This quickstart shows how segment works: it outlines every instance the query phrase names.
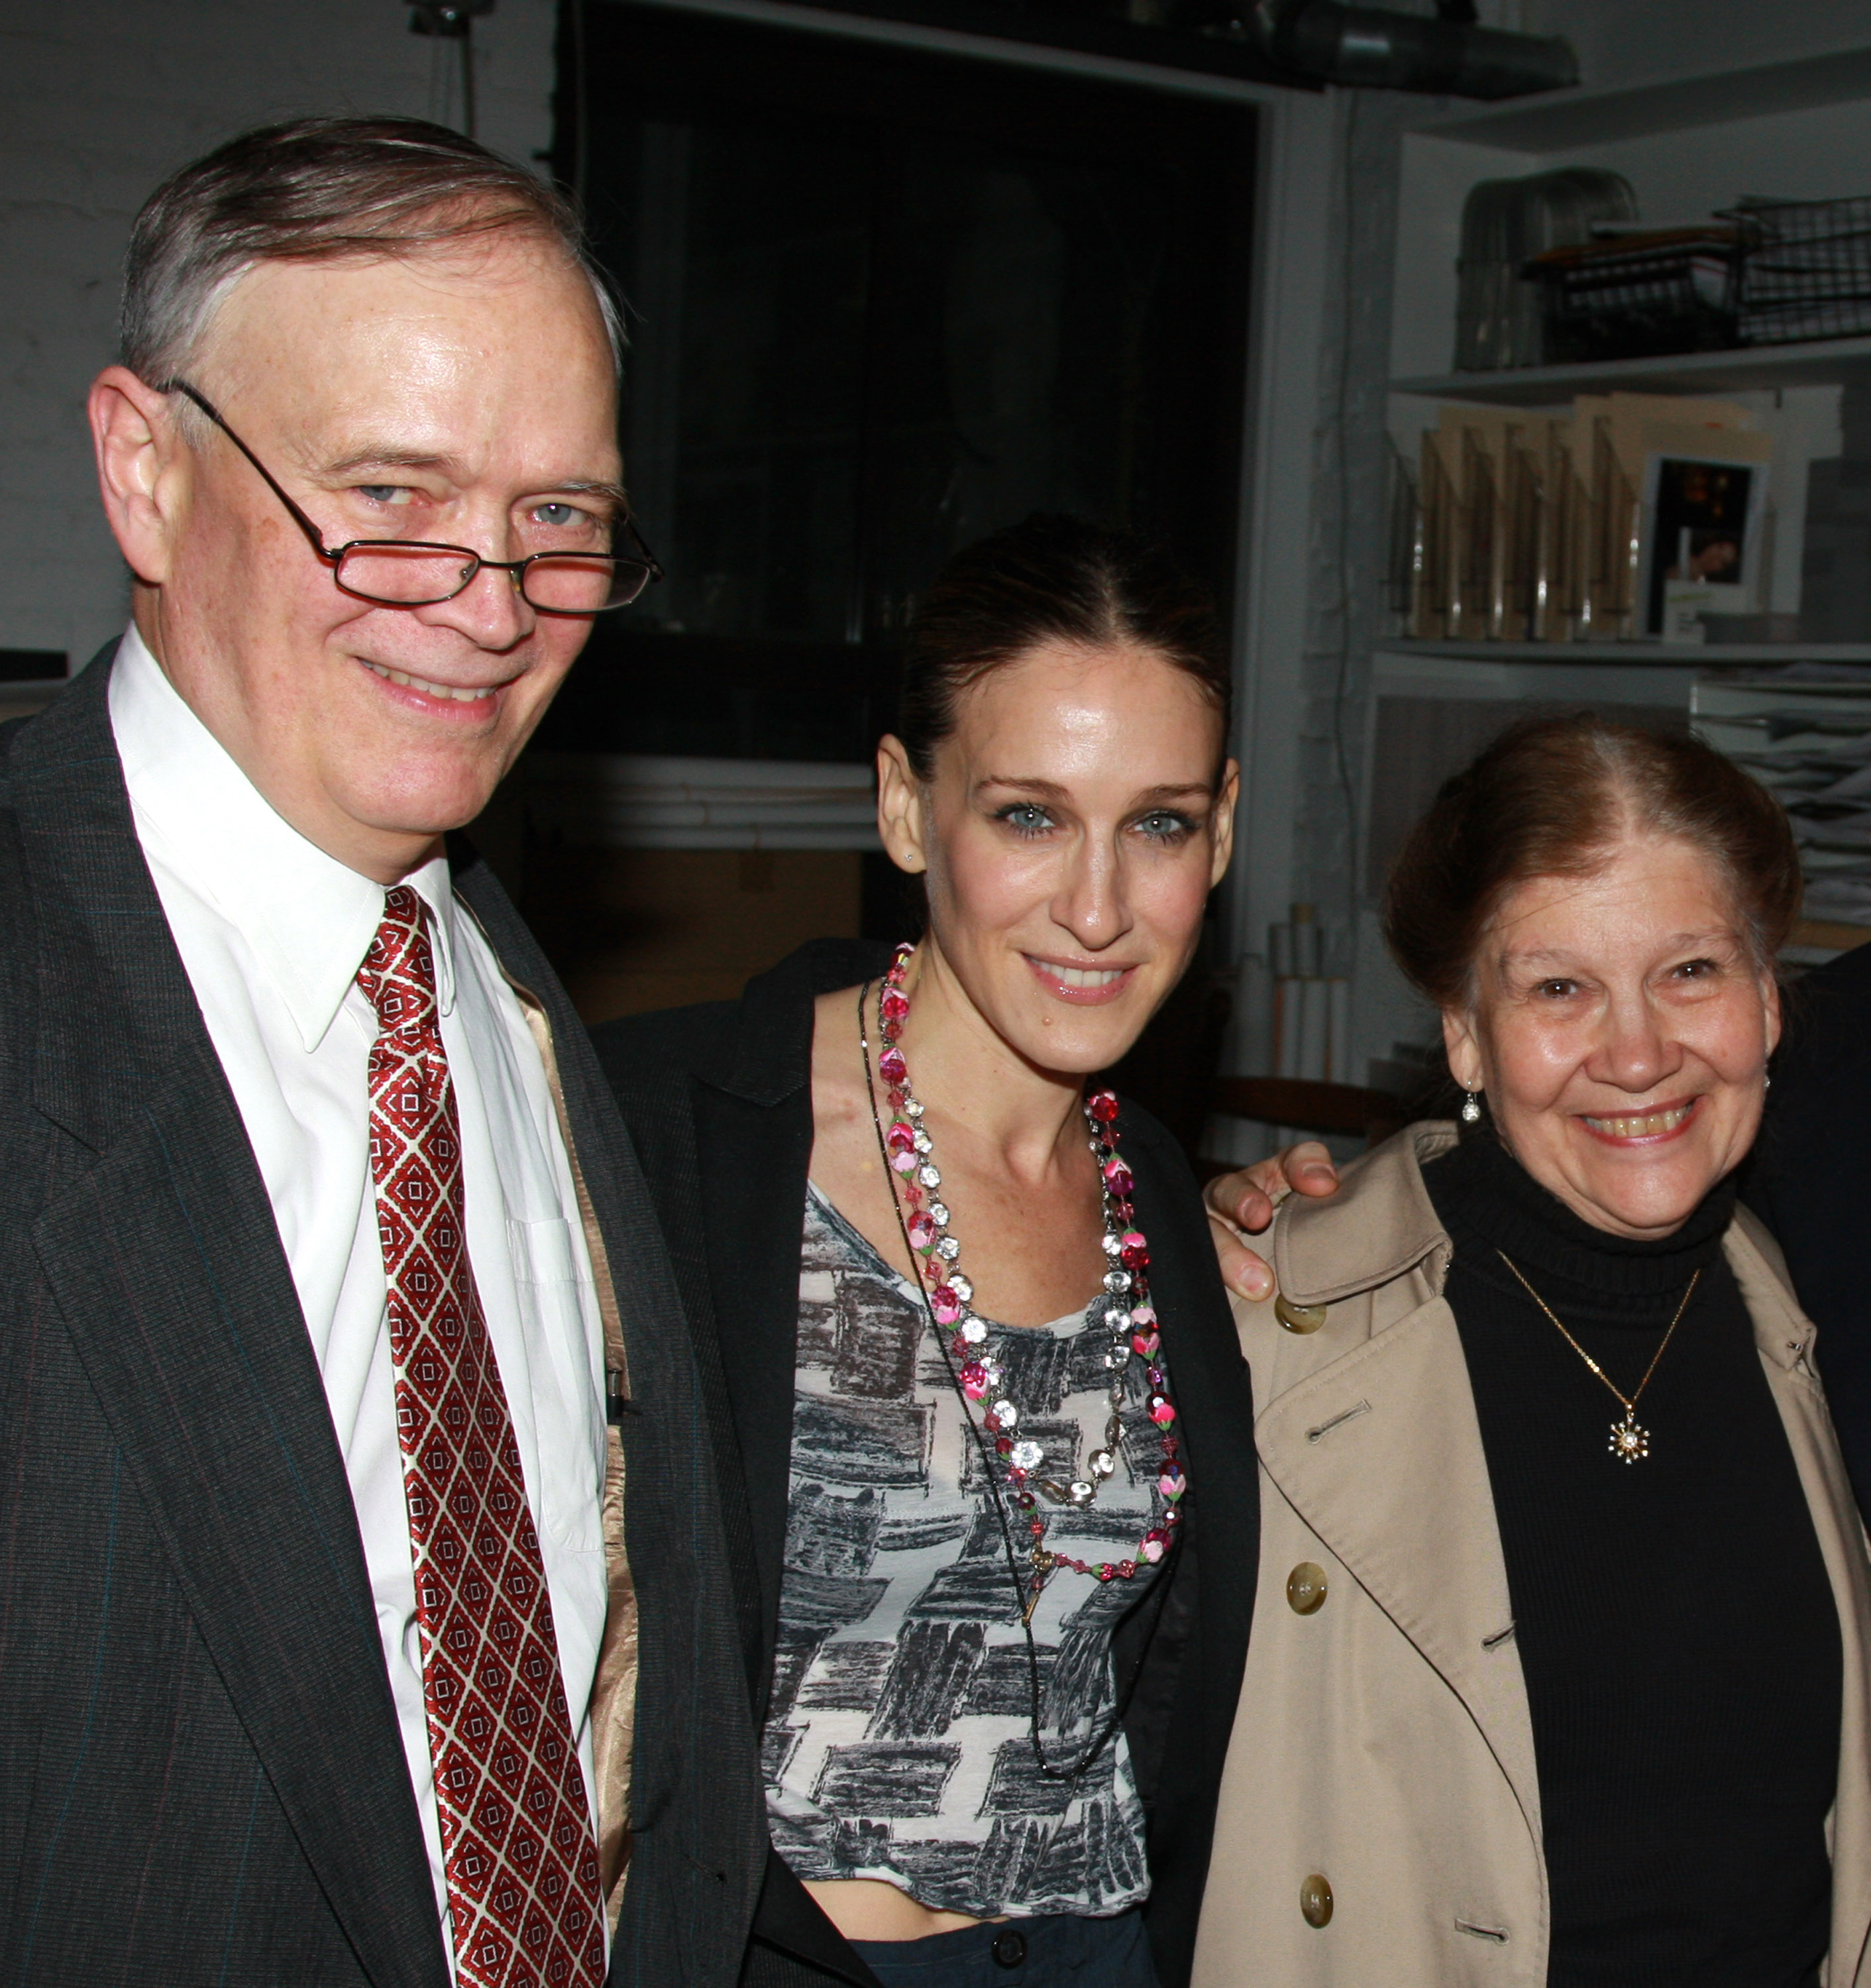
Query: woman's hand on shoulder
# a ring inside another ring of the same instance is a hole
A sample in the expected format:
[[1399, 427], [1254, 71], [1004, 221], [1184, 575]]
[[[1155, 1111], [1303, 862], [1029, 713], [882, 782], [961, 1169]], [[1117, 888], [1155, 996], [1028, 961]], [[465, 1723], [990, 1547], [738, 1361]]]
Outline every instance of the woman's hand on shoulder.
[[1205, 1199], [1211, 1233], [1224, 1282], [1231, 1290], [1249, 1300], [1265, 1300], [1274, 1293], [1274, 1273], [1263, 1258], [1246, 1246], [1245, 1235], [1258, 1235], [1270, 1226], [1276, 1205], [1291, 1192], [1322, 1198], [1336, 1192], [1340, 1182], [1328, 1150], [1318, 1141], [1302, 1141], [1250, 1167], [1214, 1177], [1206, 1187]]

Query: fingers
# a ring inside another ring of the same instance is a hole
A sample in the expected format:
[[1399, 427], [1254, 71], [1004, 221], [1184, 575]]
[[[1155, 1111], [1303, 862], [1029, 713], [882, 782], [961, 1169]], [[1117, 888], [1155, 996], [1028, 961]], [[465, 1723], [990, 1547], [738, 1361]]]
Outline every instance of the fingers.
[[1321, 1197], [1333, 1194], [1340, 1185], [1337, 1171], [1327, 1148], [1318, 1141], [1302, 1141], [1248, 1168], [1219, 1175], [1209, 1182], [1204, 1195], [1210, 1209], [1241, 1230], [1258, 1234], [1271, 1222], [1274, 1205], [1289, 1191]]
[[1204, 1193], [1218, 1257], [1224, 1281], [1231, 1290], [1255, 1300], [1272, 1295], [1275, 1280], [1266, 1262], [1245, 1246], [1241, 1233], [1258, 1234], [1270, 1225], [1277, 1200], [1292, 1191], [1315, 1197], [1328, 1196], [1337, 1191], [1339, 1179], [1328, 1149], [1319, 1141], [1303, 1141], [1251, 1167], [1218, 1176], [1209, 1182]]
[[1217, 1176], [1206, 1186], [1205, 1198], [1211, 1214], [1221, 1217], [1236, 1229], [1255, 1234], [1264, 1230], [1272, 1221], [1274, 1204], [1272, 1191], [1281, 1184], [1277, 1165], [1270, 1175], [1266, 1171], [1273, 1162], [1262, 1161], [1255, 1166]]
[[1273, 1274], [1264, 1259], [1245, 1247], [1234, 1229], [1223, 1217], [1211, 1211], [1209, 1215], [1210, 1227], [1223, 1280], [1228, 1289], [1248, 1299], [1261, 1300], [1270, 1296], [1274, 1288]]
[[1267, 1165], [1278, 1164], [1283, 1179], [1294, 1191], [1314, 1196], [1326, 1196], [1336, 1192], [1340, 1182], [1328, 1149], [1319, 1141], [1302, 1141], [1286, 1150]]

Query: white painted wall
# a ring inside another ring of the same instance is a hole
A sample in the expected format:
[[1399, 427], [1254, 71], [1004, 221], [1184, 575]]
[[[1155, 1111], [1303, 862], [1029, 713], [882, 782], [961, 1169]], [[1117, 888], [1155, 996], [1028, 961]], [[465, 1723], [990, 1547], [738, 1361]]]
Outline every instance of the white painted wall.
[[[89, 380], [113, 357], [121, 258], [135, 211], [165, 174], [240, 130], [280, 117], [310, 112], [394, 112], [456, 120], [458, 46], [410, 34], [407, 6], [393, 0], [92, 0], [79, 9], [13, 5], [0, 12], [0, 647], [66, 651], [78, 666], [123, 624], [127, 585], [97, 502], [83, 402]], [[550, 142], [553, 0], [503, 0], [476, 28], [481, 137], [522, 161]]]

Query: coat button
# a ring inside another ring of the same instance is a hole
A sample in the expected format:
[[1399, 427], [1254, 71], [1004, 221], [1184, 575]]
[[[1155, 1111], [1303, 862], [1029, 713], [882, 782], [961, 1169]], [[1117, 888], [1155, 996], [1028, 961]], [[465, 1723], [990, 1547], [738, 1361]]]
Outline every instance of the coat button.
[[1286, 1584], [1286, 1595], [1290, 1608], [1302, 1616], [1313, 1614], [1322, 1607], [1328, 1592], [1327, 1577], [1323, 1569], [1314, 1563], [1302, 1562], [1293, 1567]]
[[1334, 1897], [1329, 1882], [1322, 1875], [1313, 1874], [1305, 1878], [1300, 1888], [1300, 1909], [1307, 1924], [1315, 1929], [1322, 1929], [1330, 1922], [1334, 1909]]
[[1010, 1969], [1020, 1966], [1027, 1958], [1028, 1944], [1024, 1935], [1008, 1929], [998, 1932], [991, 1944], [991, 1954], [995, 1965], [1003, 1969]]
[[1320, 1329], [1327, 1321], [1328, 1308], [1323, 1306], [1302, 1306], [1292, 1302], [1283, 1293], [1276, 1295], [1275, 1303], [1275, 1317], [1288, 1331], [1298, 1334], [1309, 1334]]

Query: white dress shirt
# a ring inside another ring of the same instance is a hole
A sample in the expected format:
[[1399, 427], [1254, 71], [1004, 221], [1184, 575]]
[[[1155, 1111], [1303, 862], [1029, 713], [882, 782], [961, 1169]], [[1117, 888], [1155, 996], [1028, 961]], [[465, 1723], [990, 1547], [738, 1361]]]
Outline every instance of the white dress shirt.
[[[357, 1515], [386, 1663], [430, 1857], [452, 1973], [440, 1836], [424, 1706], [421, 1655], [368, 1135], [368, 1057], [378, 1023], [354, 978], [384, 911], [384, 888], [327, 855], [282, 820], [184, 702], [133, 627], [117, 651], [109, 704], [139, 840], [262, 1176], [317, 1360]], [[454, 901], [447, 860], [439, 857], [406, 879], [431, 909], [441, 1023], [459, 1111], [469, 1257], [510, 1409], [544, 1560], [567, 1698], [589, 1793], [593, 1785], [589, 1701], [606, 1619], [608, 1584], [599, 1513], [604, 1466], [603, 1327], [573, 1180], [542, 1057], [521, 1006], [477, 924]]]

